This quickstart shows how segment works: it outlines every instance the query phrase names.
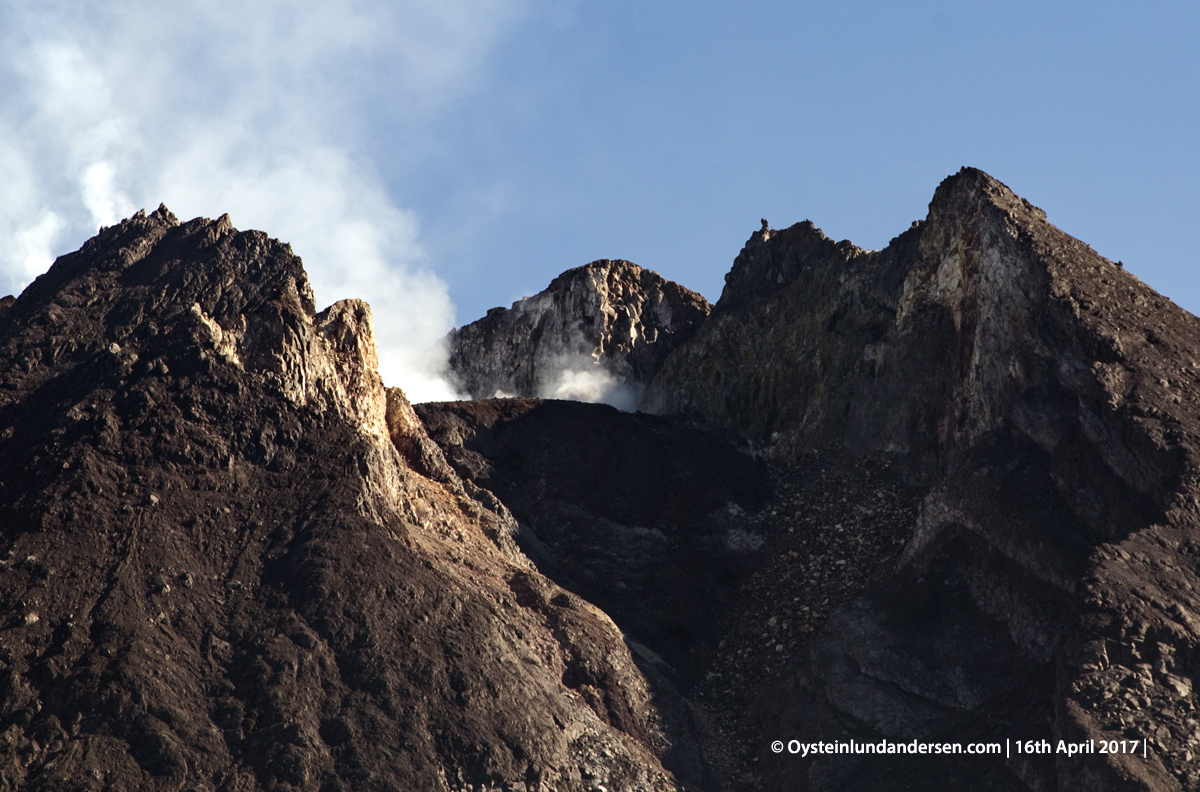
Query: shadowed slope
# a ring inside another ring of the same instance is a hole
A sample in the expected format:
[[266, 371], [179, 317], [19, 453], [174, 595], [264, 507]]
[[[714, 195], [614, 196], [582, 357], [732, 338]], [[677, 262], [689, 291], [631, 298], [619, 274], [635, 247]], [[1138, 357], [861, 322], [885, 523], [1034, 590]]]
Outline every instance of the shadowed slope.
[[888, 759], [762, 757], [769, 779], [799, 788], [929, 788], [931, 779], [999, 788], [1196, 788], [1200, 766], [1188, 748], [1197, 727], [1191, 690], [1200, 649], [1197, 555], [1200, 545], [1199, 480], [1197, 464], [1200, 322], [1088, 247], [1050, 225], [1040, 211], [979, 170], [965, 169], [939, 186], [927, 218], [877, 253], [830, 241], [809, 223], [753, 234], [728, 277], [726, 288], [707, 323], [665, 362], [647, 397], [659, 411], [693, 414], [742, 432], [776, 460], [789, 460], [822, 442], [837, 441], [855, 453], [884, 451], [902, 462], [910, 477], [932, 488], [900, 566], [890, 580], [833, 616], [786, 681], [764, 705], [771, 732], [806, 739], [859, 738], [1151, 738], [1148, 760], [1096, 755], [1070, 759], [946, 760], [900, 764]]

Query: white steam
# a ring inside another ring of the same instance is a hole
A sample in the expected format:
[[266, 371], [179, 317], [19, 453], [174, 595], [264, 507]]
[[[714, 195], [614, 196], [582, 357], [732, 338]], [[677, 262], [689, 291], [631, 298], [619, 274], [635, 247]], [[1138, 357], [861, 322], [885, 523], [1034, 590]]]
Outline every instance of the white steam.
[[542, 377], [547, 384], [539, 395], [543, 398], [559, 399], [608, 404], [622, 411], [631, 412], [638, 408], [642, 389], [622, 380], [596, 362], [590, 362], [572, 364], [564, 362], [553, 368], [550, 374], [543, 373]]
[[[0, 294], [18, 293], [58, 255], [140, 208], [152, 209], [161, 201], [183, 219], [229, 213], [239, 229], [258, 228], [292, 244], [305, 263], [320, 303], [356, 296], [372, 304], [384, 380], [404, 388], [413, 401], [455, 397], [438, 373], [441, 360], [424, 354], [453, 324], [453, 310], [444, 282], [428, 271], [415, 216], [394, 204], [372, 159], [403, 152], [406, 143], [417, 145], [442, 109], [466, 95], [492, 43], [513, 15], [509, 0], [332, 0], [147, 4], [121, 0], [100, 4], [47, 0], [13, 0], [0, 10], [0, 231]], [[369, 125], [377, 106], [404, 107], [402, 129], [380, 132]]]

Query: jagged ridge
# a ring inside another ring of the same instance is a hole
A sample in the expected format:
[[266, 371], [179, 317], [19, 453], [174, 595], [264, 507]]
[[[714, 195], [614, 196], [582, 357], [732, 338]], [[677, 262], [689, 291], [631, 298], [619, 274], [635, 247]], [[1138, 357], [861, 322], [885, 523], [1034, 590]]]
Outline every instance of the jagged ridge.
[[765, 751], [761, 758], [778, 783], [794, 788], [835, 788], [856, 783], [896, 789], [927, 775], [999, 787], [1049, 785], [1060, 789], [1197, 788], [1200, 766], [1186, 747], [1198, 728], [1190, 682], [1200, 670], [1196, 562], [1200, 536], [1196, 442], [1200, 321], [1046, 221], [1044, 213], [983, 172], [966, 168], [937, 189], [927, 218], [874, 254], [829, 240], [809, 223], [750, 237], [709, 320], [664, 363], [647, 398], [660, 411], [692, 414], [740, 431], [776, 460], [792, 459], [829, 440], [859, 454], [882, 450], [903, 463], [913, 481], [932, 488], [901, 564], [889, 581], [833, 616], [762, 712], [771, 730], [811, 738], [1007, 734], [984, 723], [1009, 723], [1032, 734], [1049, 722], [1055, 739], [1149, 737], [1155, 744], [1147, 761], [1099, 755], [1049, 763], [1010, 763], [981, 778], [977, 766], [896, 766], [893, 762], [783, 761]]
[[503, 396], [601, 399], [629, 410], [638, 404], [643, 390], [668, 354], [691, 335], [711, 309], [703, 297], [630, 262], [601, 260], [562, 273], [542, 292], [514, 303], [511, 309], [493, 308], [484, 318], [451, 332], [447, 337], [449, 379], [463, 393], [477, 399]]
[[494, 499], [472, 497], [430, 444], [400, 392], [386, 393], [377, 373], [369, 307], [351, 299], [317, 314], [300, 261], [288, 247], [257, 232], [235, 232], [227, 217], [180, 224], [162, 207], [109, 228], [49, 269], [0, 316], [0, 601], [8, 623], [0, 634], [0, 785], [7, 789], [197, 789], [230, 790], [506, 789], [676, 788], [654, 755], [665, 747], [644, 685], [617, 630], [603, 613], [544, 579], [514, 548], [511, 517]]

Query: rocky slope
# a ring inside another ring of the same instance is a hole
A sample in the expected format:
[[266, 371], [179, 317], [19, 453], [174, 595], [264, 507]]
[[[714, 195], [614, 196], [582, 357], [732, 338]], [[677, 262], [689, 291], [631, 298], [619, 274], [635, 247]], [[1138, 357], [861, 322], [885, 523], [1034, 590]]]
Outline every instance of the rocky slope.
[[630, 262], [601, 260], [563, 273], [542, 292], [514, 303], [511, 309], [493, 308], [484, 318], [451, 332], [445, 341], [448, 347], [448, 379], [463, 393], [478, 399], [498, 396], [549, 397], [604, 402], [632, 410], [667, 355], [691, 335], [711, 310], [705, 298]]
[[[673, 530], [684, 542], [662, 555], [649, 551], [635, 527], [652, 525], [651, 512], [617, 515], [638, 483], [599, 473], [590, 459], [644, 447], [648, 417], [629, 417], [623, 429], [580, 405], [576, 424], [595, 423], [596, 431], [564, 430], [545, 405], [426, 406], [422, 413], [459, 474], [497, 492], [542, 546], [529, 554], [556, 580], [600, 602], [648, 647], [675, 662], [659, 706], [679, 695], [691, 730], [672, 737], [695, 743], [704, 785], [714, 789], [1200, 789], [1200, 727], [1193, 685], [1200, 668], [1200, 488], [1196, 452], [1200, 420], [1200, 321], [1046, 221], [1045, 214], [981, 171], [965, 169], [939, 186], [926, 218], [874, 253], [829, 239], [810, 223], [755, 233], [737, 258], [711, 315], [661, 363], [642, 403], [648, 410], [730, 430], [765, 460], [774, 493], [745, 510], [729, 492], [712, 493], [738, 510], [722, 524], [682, 509]], [[904, 741], [1149, 740], [1146, 756], [1099, 754], [930, 757], [798, 756], [771, 752], [771, 741], [883, 740]], [[687, 582], [699, 574], [712, 590], [688, 595], [711, 621], [689, 634], [661, 617], [691, 613], [670, 600], [679, 588], [640, 584], [637, 559], [651, 559], [658, 575]], [[730, 563], [702, 549], [730, 530], [762, 539], [732, 578], [720, 577]], [[689, 490], [678, 482], [659, 481], [662, 499]], [[595, 483], [595, 492], [572, 490], [565, 481]]]
[[[1043, 213], [985, 174], [967, 168], [938, 187], [926, 218], [875, 253], [830, 240], [810, 223], [754, 233], [736, 261], [716, 307], [628, 263], [603, 261], [565, 274], [546, 291], [451, 336], [460, 385], [483, 396], [625, 383], [630, 400], [661, 414], [625, 414], [605, 406], [519, 398], [416, 406], [378, 380], [367, 305], [349, 300], [317, 313], [299, 261], [285, 245], [219, 220], [178, 224], [164, 208], [105, 230], [0, 311], [0, 789], [902, 790], [1200, 790], [1200, 727], [1194, 683], [1200, 671], [1200, 321], [1047, 222]], [[890, 757], [775, 754], [771, 742], [852, 740], [867, 741], [1150, 740], [1147, 754]], [[592, 383], [558, 379], [580, 360]]]
[[745, 513], [760, 511], [770, 496], [767, 468], [721, 435], [668, 418], [622, 413], [609, 406], [562, 401], [502, 400], [416, 405], [416, 411], [461, 477], [495, 493], [521, 521], [518, 539], [526, 554], [562, 585], [603, 608], [638, 642], [651, 644], [671, 665], [685, 669], [690, 649], [700, 642], [716, 643], [714, 616], [749, 570], [757, 567], [766, 536], [746, 530]]
[[829, 447], [789, 465], [767, 464], [736, 445], [727, 434], [674, 418], [622, 413], [608, 406], [556, 401], [494, 400], [417, 405], [417, 412], [459, 475], [499, 494], [521, 524], [518, 540], [530, 558], [558, 583], [600, 605], [621, 626], [648, 681], [671, 748], [664, 759], [677, 778], [701, 789], [755, 788], [763, 782], [753, 756], [763, 740], [763, 717], [752, 709], [837, 608], [850, 602], [870, 583], [887, 576], [909, 538], [922, 491], [900, 482], [887, 458], [859, 458]]
[[968, 780], [977, 788], [1200, 789], [1199, 726], [1191, 684], [1199, 671], [1200, 625], [1196, 554], [1200, 545], [1200, 480], [1197, 469], [1200, 321], [1046, 221], [1043, 213], [979, 170], [965, 169], [939, 186], [927, 217], [878, 253], [831, 241], [809, 223], [753, 235], [727, 277], [725, 290], [707, 322], [664, 363], [647, 398], [661, 412], [690, 414], [736, 430], [777, 461], [795, 459], [820, 443], [833, 442], [857, 454], [883, 452], [930, 492], [895, 574], [831, 618], [759, 710], [767, 733], [800, 739], [980, 737], [1151, 739], [1149, 756], [1024, 757], [1001, 763], [973, 760], [910, 762], [760, 755], [767, 785], [800, 789], [927, 788], [929, 778]]
[[746, 520], [746, 514], [761, 511], [771, 494], [765, 466], [737, 449], [726, 436], [670, 419], [620, 412], [610, 406], [565, 401], [501, 400], [416, 405], [417, 412], [459, 475], [499, 496], [520, 522], [518, 542], [527, 555], [557, 583], [601, 607], [619, 624], [653, 692], [654, 704], [671, 747], [664, 761], [677, 778], [692, 788], [712, 788], [703, 746], [709, 735], [697, 724], [691, 702], [683, 698], [723, 635], [722, 616], [749, 573], [761, 565], [769, 531]]
[[79, 251], [61, 258], [14, 302], [0, 302], [0, 683], [0, 789], [120, 790], [675, 789], [658, 758], [668, 749], [645, 685], [619, 632], [604, 613], [541, 576], [513, 545], [514, 522], [496, 499], [457, 479], [398, 391], [386, 392], [378, 376], [368, 306], [347, 300], [317, 314], [301, 263], [287, 247], [257, 232], [239, 233], [226, 218], [181, 224], [163, 208], [104, 230]]

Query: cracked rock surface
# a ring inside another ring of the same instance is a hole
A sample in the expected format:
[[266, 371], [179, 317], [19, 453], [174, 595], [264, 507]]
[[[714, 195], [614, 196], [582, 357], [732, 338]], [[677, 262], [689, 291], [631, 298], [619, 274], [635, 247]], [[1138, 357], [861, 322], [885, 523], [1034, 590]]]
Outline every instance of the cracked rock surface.
[[603, 612], [543, 578], [512, 544], [513, 521], [499, 503], [477, 500], [446, 466], [399, 391], [387, 392], [377, 374], [369, 307], [351, 299], [317, 313], [300, 261], [286, 246], [257, 232], [236, 232], [226, 218], [180, 223], [164, 208], [106, 229], [0, 308], [0, 789], [127, 790], [510, 790], [675, 789], [657, 756], [666, 749], [646, 685], [617, 629]]
[[484, 318], [451, 332], [445, 340], [448, 348], [448, 378], [462, 393], [479, 400], [496, 397], [545, 397], [603, 401], [628, 410], [639, 405], [642, 393], [666, 357], [695, 331], [711, 309], [704, 297], [637, 265], [624, 260], [600, 260], [562, 273], [542, 292], [514, 303], [511, 308], [493, 308]]
[[[811, 222], [755, 232], [736, 260], [716, 306], [627, 262], [600, 262], [566, 273], [545, 291], [451, 336], [460, 385], [473, 394], [612, 395], [628, 385], [623, 408], [523, 397], [416, 406], [377, 377], [369, 306], [351, 299], [318, 312], [299, 261], [284, 244], [220, 220], [179, 223], [163, 208], [103, 231], [0, 309], [0, 789], [369, 790], [1200, 790], [1200, 464], [1200, 321], [1048, 222], [1042, 212], [984, 173], [967, 168], [938, 187], [926, 217], [878, 252], [827, 239]], [[769, 750], [773, 740], [878, 742], [1149, 740], [1147, 753], [969, 757], [794, 756]]]
[[831, 241], [810, 223], [753, 234], [727, 278], [725, 291], [704, 326], [667, 360], [650, 389], [647, 402], [660, 412], [691, 414], [739, 432], [774, 460], [793, 460], [821, 443], [836, 443], [855, 455], [883, 453], [928, 493], [895, 572], [829, 618], [781, 684], [766, 692], [760, 714], [770, 733], [804, 738], [965, 738], [1151, 739], [1148, 758], [1098, 754], [1001, 763], [976, 760], [911, 762], [831, 757], [805, 760], [760, 753], [764, 784], [798, 789], [927, 788], [930, 778], [982, 788], [1200, 789], [1200, 759], [1192, 748], [1198, 649], [1197, 543], [1200, 538], [1200, 474], [1196, 457], [1200, 418], [1200, 321], [1085, 245], [1046, 222], [1044, 213], [983, 172], [966, 168], [939, 186], [926, 217], [879, 252]]
[[[939, 186], [926, 217], [878, 252], [831, 240], [810, 222], [753, 234], [726, 277], [726, 289], [708, 317], [659, 367], [640, 406], [660, 415], [729, 431], [764, 460], [778, 500], [783, 480], [803, 495], [782, 510], [772, 502], [737, 516], [745, 536], [762, 538], [734, 583], [712, 586], [723, 593], [705, 639], [664, 652], [687, 659], [688, 673], [675, 676], [711, 788], [871, 789], [1199, 789], [1195, 687], [1200, 630], [1200, 480], [1196, 452], [1200, 421], [1200, 321], [1047, 221], [1044, 213], [988, 175], [968, 167]], [[769, 751], [769, 740], [1150, 740], [1147, 755], [1020, 756], [1004, 760], [969, 758], [790, 757]], [[554, 520], [533, 494], [540, 479], [528, 474], [529, 489], [508, 487], [514, 514], [578, 558], [587, 558], [591, 530], [564, 516], [573, 508], [594, 511], [585, 498], [558, 504]], [[836, 517], [805, 525], [800, 517], [828, 508], [829, 491], [814, 486], [813, 452], [836, 460], [843, 489], [866, 504], [875, 490], [894, 493], [887, 519]], [[497, 483], [515, 470], [481, 441], [473, 447], [493, 468], [480, 470]], [[628, 442], [591, 437], [561, 444], [592, 455]], [[657, 607], [654, 592], [640, 589], [644, 609], [613, 610], [622, 627]], [[633, 552], [636, 542], [611, 531], [603, 553]], [[584, 481], [598, 481], [587, 465], [572, 466], [563, 450], [555, 477], [577, 469]], [[829, 588], [839, 566], [854, 570], [852, 586]], [[692, 563], [670, 553], [661, 567], [666, 576]], [[868, 524], [868, 541], [845, 527], [848, 521]], [[867, 476], [886, 467], [891, 485]], [[647, 646], [670, 644], [650, 631]], [[564, 576], [569, 588], [595, 584]], [[625, 491], [599, 487], [612, 500]]]

